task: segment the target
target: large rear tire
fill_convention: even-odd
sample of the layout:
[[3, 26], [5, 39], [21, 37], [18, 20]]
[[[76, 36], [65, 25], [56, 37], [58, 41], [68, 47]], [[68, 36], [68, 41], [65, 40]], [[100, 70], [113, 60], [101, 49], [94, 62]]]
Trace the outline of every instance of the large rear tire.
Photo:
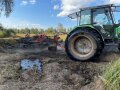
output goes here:
[[94, 30], [91, 29], [91, 30], [87, 28], [80, 30], [78, 30], [74, 31], [69, 34], [65, 42], [65, 48], [66, 52], [70, 59], [80, 61], [85, 61], [96, 58], [96, 57], [100, 57], [99, 56], [102, 51], [104, 47], [103, 42], [100, 35]]

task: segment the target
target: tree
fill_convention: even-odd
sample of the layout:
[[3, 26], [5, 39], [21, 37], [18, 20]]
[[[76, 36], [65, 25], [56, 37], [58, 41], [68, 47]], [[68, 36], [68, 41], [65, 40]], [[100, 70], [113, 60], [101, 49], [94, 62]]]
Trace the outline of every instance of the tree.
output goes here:
[[67, 29], [67, 33], [71, 32], [73, 30], [74, 29], [70, 27], [70, 28]]
[[51, 27], [47, 29], [46, 32], [48, 34], [54, 34], [54, 29], [55, 28]]
[[39, 29], [39, 33], [43, 34], [45, 32], [44, 29]]
[[66, 30], [62, 24], [60, 22], [57, 27], [57, 31], [60, 33], [65, 33], [66, 31]]
[[0, 30], [3, 30], [3, 27], [1, 23], [0, 26]]
[[1, 10], [0, 14], [1, 12], [5, 12], [5, 15], [8, 16], [10, 16], [8, 15], [12, 12], [13, 8], [13, 0], [0, 0], [0, 12]]
[[31, 28], [30, 30], [31, 34], [39, 34], [39, 32], [37, 28]]

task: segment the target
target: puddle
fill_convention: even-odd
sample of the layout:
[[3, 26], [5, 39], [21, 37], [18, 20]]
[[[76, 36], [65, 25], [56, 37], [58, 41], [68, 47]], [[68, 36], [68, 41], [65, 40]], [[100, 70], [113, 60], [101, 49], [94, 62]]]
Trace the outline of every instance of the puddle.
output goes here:
[[38, 71], [41, 75], [42, 69], [42, 64], [39, 59], [32, 60], [28, 59], [25, 59], [21, 60], [21, 65], [20, 63], [22, 70], [35, 70], [33, 69], [37, 70], [38, 70]]

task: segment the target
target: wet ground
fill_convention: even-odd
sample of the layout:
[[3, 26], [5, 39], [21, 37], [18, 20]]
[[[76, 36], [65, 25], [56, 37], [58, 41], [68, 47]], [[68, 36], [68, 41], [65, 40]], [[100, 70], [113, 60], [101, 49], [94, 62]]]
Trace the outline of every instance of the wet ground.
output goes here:
[[[103, 53], [100, 57], [100, 58], [93, 62], [94, 61], [84, 62], [76, 62], [69, 59], [63, 49], [59, 47], [59, 50], [56, 52], [51, 52], [46, 49], [48, 48], [37, 49], [39, 48], [33, 49], [16, 49], [9, 52], [11, 53], [0, 53], [0, 90], [93, 90], [95, 89], [91, 89], [95, 86], [94, 82], [98, 76], [102, 75], [102, 74], [111, 61], [118, 60], [116, 59], [120, 58], [120, 54], [117, 49], [116, 47], [106, 47]], [[39, 73], [39, 70], [41, 70], [41, 73]], [[37, 66], [37, 68], [33, 67], [36, 66]], [[42, 65], [42, 67], [38, 67]]]

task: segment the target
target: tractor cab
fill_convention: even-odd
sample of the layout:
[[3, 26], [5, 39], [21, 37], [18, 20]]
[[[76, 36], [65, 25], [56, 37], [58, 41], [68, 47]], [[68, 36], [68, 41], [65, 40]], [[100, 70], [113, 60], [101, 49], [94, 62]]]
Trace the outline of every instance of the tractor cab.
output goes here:
[[[71, 19], [77, 19], [77, 25], [80, 26], [91, 25], [95, 27], [100, 33], [102, 33], [104, 38], [108, 39], [113, 38], [111, 39], [115, 38], [119, 38], [118, 37], [120, 33], [120, 27], [119, 29], [120, 23], [120, 15], [118, 15], [118, 13], [120, 14], [120, 6], [116, 6], [112, 4], [108, 4], [110, 5], [105, 5], [93, 7], [83, 8], [82, 7], [79, 11], [72, 14], [68, 15]], [[117, 19], [119, 20], [116, 20]]]
[[[119, 51], [120, 51], [120, 6], [116, 6], [112, 4], [108, 4], [110, 5], [104, 5], [92, 7], [85, 8], [81, 8], [79, 11], [72, 14], [68, 15], [71, 19], [77, 19], [77, 25], [68, 35], [65, 42], [65, 50], [67, 54], [72, 60], [76, 60], [83, 61], [94, 59], [99, 57], [103, 50], [106, 45], [113, 45], [117, 46]], [[117, 23], [115, 22], [118, 21]]]

